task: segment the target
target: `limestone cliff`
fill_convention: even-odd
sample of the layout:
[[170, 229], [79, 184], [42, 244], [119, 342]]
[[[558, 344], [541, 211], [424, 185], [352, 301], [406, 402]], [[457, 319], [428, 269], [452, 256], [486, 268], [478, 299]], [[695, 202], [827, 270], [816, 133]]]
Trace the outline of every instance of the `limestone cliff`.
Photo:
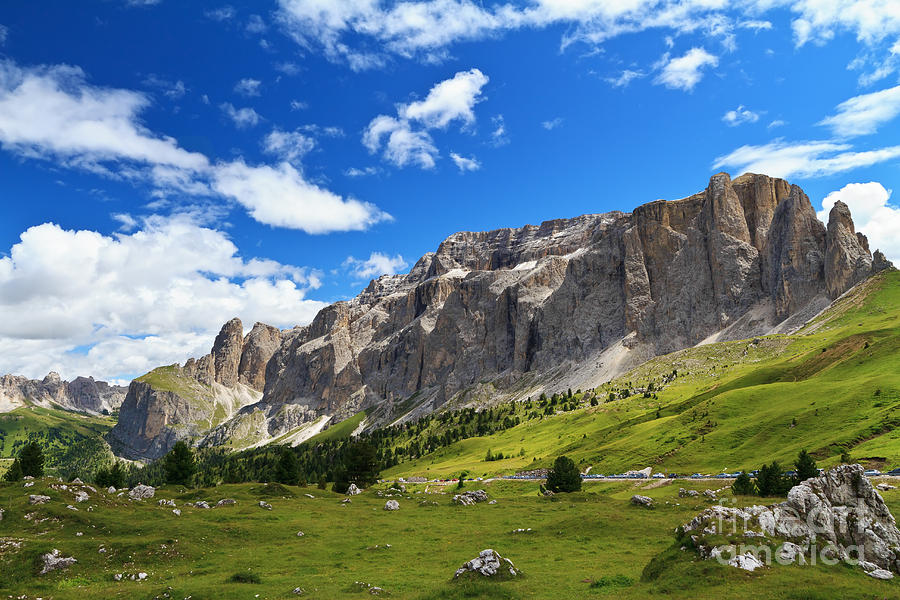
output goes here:
[[260, 328], [254, 342], [260, 353], [248, 355], [248, 337], [239, 345], [233, 322], [225, 325], [210, 356], [189, 363], [182, 369], [192, 377], [226, 386], [246, 384], [264, 392], [261, 401], [244, 406], [205, 436], [203, 443], [222, 444], [238, 437], [257, 444], [276, 438], [300, 440], [315, 426], [368, 409], [370, 425], [411, 418], [449, 403], [461, 404], [482, 399], [515, 398], [547, 391], [596, 385], [653, 356], [712, 340], [734, 339], [797, 327], [874, 270], [890, 265], [881, 257], [874, 262], [864, 238], [856, 234], [846, 207], [836, 207], [826, 230], [802, 190], [780, 179], [750, 173], [733, 180], [725, 173], [713, 175], [706, 190], [680, 200], [650, 202], [629, 213], [615, 212], [549, 221], [537, 226], [452, 234], [432, 253], [424, 255], [407, 274], [380, 277], [354, 299], [324, 308], [310, 324], [282, 333]]
[[93, 414], [107, 414], [119, 408], [124, 399], [127, 387], [111, 385], [103, 381], [97, 381], [90, 377], [78, 377], [70, 382], [62, 380], [59, 374], [51, 372], [42, 380], [30, 380], [23, 376], [9, 375], [0, 376], [0, 412], [6, 412], [22, 406], [32, 404], [49, 408], [54, 407]]
[[211, 353], [199, 359], [189, 359], [183, 366], [175, 365], [159, 368], [132, 382], [121, 406], [118, 423], [109, 433], [108, 440], [118, 454], [134, 459], [155, 458], [164, 455], [179, 439], [195, 440], [228, 420], [243, 407], [260, 401], [264, 380], [265, 366], [280, 342], [282, 333], [277, 329], [258, 322], [245, 338], [241, 321], [235, 318], [224, 325], [215, 340]]

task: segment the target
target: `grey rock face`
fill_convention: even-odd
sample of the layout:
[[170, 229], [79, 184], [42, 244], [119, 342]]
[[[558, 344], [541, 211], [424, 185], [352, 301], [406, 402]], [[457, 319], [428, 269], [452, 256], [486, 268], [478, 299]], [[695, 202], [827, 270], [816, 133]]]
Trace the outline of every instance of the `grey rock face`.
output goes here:
[[826, 258], [825, 269], [827, 291], [831, 298], [836, 298], [857, 283], [870, 275], [872, 271], [872, 257], [869, 251], [867, 239], [860, 233], [856, 233], [849, 209], [845, 203], [837, 201], [830, 212], [827, 230]]
[[118, 408], [124, 400], [127, 388], [111, 385], [103, 381], [97, 381], [90, 377], [78, 377], [70, 382], [63, 381], [57, 373], [51, 372], [42, 380], [30, 380], [22, 376], [8, 375], [0, 376], [0, 413], [31, 403], [46, 407], [55, 407], [94, 414], [108, 413]]
[[827, 232], [803, 190], [780, 179], [748, 173], [734, 180], [722, 172], [712, 177], [706, 190], [679, 200], [649, 202], [628, 213], [615, 212], [549, 221], [537, 226], [453, 234], [415, 264], [409, 273], [374, 279], [358, 297], [323, 308], [310, 324], [284, 332], [259, 324], [240, 342], [241, 321], [234, 319], [223, 327], [209, 356], [187, 362], [180, 372], [195, 381], [264, 390], [260, 401], [242, 406], [220, 424], [212, 426], [208, 407], [201, 429], [193, 409], [170, 398], [155, 401], [160, 410], [131, 410], [143, 390], [132, 387], [112, 436], [122, 440], [137, 436], [132, 455], [156, 457], [179, 436], [204, 436], [204, 444], [215, 445], [252, 437], [268, 439], [294, 432], [317, 419], [341, 420], [368, 408], [366, 427], [422, 415], [448, 402], [472, 402], [511, 395], [527, 396], [571, 387], [590, 388], [654, 356], [692, 346], [707, 339], [728, 340], [789, 329], [794, 321], [814, 314], [873, 270], [866, 240], [855, 233], [849, 215], [839, 208]]

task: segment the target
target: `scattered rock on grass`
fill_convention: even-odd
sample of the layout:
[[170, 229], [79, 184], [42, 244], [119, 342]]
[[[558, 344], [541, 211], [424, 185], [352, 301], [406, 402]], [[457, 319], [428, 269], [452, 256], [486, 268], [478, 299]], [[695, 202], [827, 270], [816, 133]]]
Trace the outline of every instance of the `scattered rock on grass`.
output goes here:
[[215, 506], [218, 508], [219, 507], [225, 506], [234, 505], [236, 504], [236, 500], [229, 498], [225, 498], [217, 502]]
[[357, 495], [361, 493], [361, 490], [353, 483], [351, 483], [347, 490], [346, 494], [349, 496]]
[[272, 505], [264, 501], [260, 500], [258, 504], [259, 507], [266, 510], [272, 510]]
[[159, 506], [175, 507], [176, 505], [173, 499], [161, 499], [157, 502]]
[[399, 503], [395, 500], [388, 500], [384, 506], [384, 510], [389, 511], [396, 511], [400, 509], [400, 507]]
[[679, 488], [679, 497], [683, 498], [686, 497], [695, 497], [699, 496], [699, 492], [695, 490], [687, 490], [684, 488]]
[[128, 494], [131, 499], [135, 500], [139, 500], [148, 499], [154, 497], [155, 493], [155, 488], [145, 485], [139, 484], [131, 489]]
[[177, 516], [181, 516], [181, 510], [177, 508], [174, 508], [171, 512]]
[[876, 485], [876, 488], [881, 491], [888, 491], [896, 488], [896, 486], [885, 483], [880, 483]]
[[653, 502], [652, 498], [646, 496], [640, 495], [633, 495], [630, 500], [632, 504], [643, 507], [648, 508], [653, 508]]
[[479, 553], [479, 556], [463, 564], [455, 573], [454, 578], [464, 577], [469, 575], [474, 576], [478, 576], [502, 578], [515, 577], [522, 574], [514, 565], [510, 559], [504, 558], [495, 551], [491, 549], [485, 549]]
[[43, 565], [40, 574], [43, 575], [55, 570], [65, 569], [78, 561], [73, 557], [63, 557], [58, 549], [53, 549], [52, 551], [41, 556]]
[[454, 495], [452, 499], [454, 503], [464, 506], [470, 506], [480, 502], [488, 501], [488, 496], [484, 489], [478, 489], [480, 490], [467, 491], [460, 494]]
[[50, 501], [50, 497], [43, 495], [29, 495], [29, 504], [32, 505], [44, 504]]

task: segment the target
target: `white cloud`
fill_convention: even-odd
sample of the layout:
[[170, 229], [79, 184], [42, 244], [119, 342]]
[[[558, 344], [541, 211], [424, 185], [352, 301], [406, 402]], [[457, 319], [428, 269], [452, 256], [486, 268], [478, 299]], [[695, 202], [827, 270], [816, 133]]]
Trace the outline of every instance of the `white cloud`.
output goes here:
[[498, 3], [486, 7], [480, 0], [414, 0], [392, 3], [381, 0], [365, 0], [358, 2], [323, 2], [319, 0], [279, 0], [279, 19], [289, 34], [304, 47], [322, 50], [329, 59], [346, 61], [354, 70], [383, 66], [390, 55], [434, 61], [447, 56], [446, 48], [461, 41], [482, 39], [526, 28], [543, 28], [562, 25], [566, 31], [561, 42], [562, 49], [577, 42], [595, 45], [619, 35], [651, 29], [666, 29], [680, 34], [700, 31], [711, 37], [719, 37], [728, 48], [734, 44], [731, 21], [725, 14], [728, 4], [720, 0], [632, 0], [625, 2], [612, 2], [597, 0], [531, 0], [520, 4]]
[[8, 37], [8, 31], [9, 33], [8, 27], [4, 26], [5, 25], [0, 24], [0, 46], [4, 45]]
[[681, 89], [690, 92], [702, 78], [704, 69], [708, 67], [714, 67], [718, 65], [718, 58], [700, 47], [694, 47], [681, 57], [670, 58], [667, 52], [658, 63], [661, 69], [653, 83], [661, 84], [672, 89]]
[[261, 121], [261, 116], [253, 109], [249, 107], [245, 107], [239, 109], [227, 102], [220, 105], [221, 110], [230, 118], [237, 128], [242, 129], [256, 126]]
[[384, 159], [400, 167], [412, 164], [425, 169], [434, 168], [439, 152], [428, 131], [432, 129], [443, 129], [453, 122], [461, 122], [463, 127], [471, 126], [475, 121], [474, 107], [481, 99], [481, 90], [490, 79], [477, 69], [457, 73], [453, 78], [438, 83], [433, 86], [424, 100], [397, 105], [397, 116], [379, 115], [373, 119], [365, 129], [362, 139], [363, 144], [372, 154], [381, 151]]
[[767, 126], [768, 129], [773, 129], [779, 127], [785, 126], [787, 123], [786, 121], [779, 119], [778, 119], [771, 121]]
[[287, 162], [274, 166], [248, 166], [241, 159], [233, 162], [216, 165], [212, 185], [214, 190], [244, 206], [253, 218], [262, 223], [280, 227], [299, 229], [311, 234], [318, 234], [336, 231], [363, 230], [376, 223], [392, 218], [373, 205], [351, 198], [345, 199], [304, 179], [303, 174]]
[[474, 157], [464, 157], [454, 152], [450, 152], [450, 156], [453, 161], [460, 171], [461, 172], [480, 170], [481, 166], [480, 162]]
[[896, 118], [900, 112], [900, 85], [894, 87], [867, 94], [861, 95], [848, 99], [837, 106], [837, 113], [822, 120], [819, 124], [828, 126], [837, 137], [853, 137], [875, 133], [879, 126]]
[[206, 17], [216, 21], [222, 22], [231, 20], [236, 16], [236, 12], [234, 8], [228, 5], [226, 5], [218, 8], [209, 10], [204, 13]]
[[792, 11], [798, 15], [792, 23], [795, 40], [798, 47], [810, 42], [822, 43], [832, 40], [836, 33], [846, 32], [854, 33], [860, 42], [871, 45], [900, 34], [900, 4], [895, 0], [787, 0], [767, 0], [759, 4], [776, 4], [789, 5]]
[[[204, 154], [186, 151], [172, 138], [154, 134], [141, 123], [140, 114], [150, 103], [149, 97], [136, 92], [89, 85], [80, 69], [66, 65], [23, 69], [8, 61], [0, 61], [0, 148], [25, 157], [52, 160], [66, 167], [82, 168], [109, 177], [147, 181], [155, 188], [154, 195], [162, 201], [169, 193], [178, 192], [180, 211], [191, 211], [190, 198], [208, 203], [218, 195], [234, 200], [248, 209], [254, 218], [265, 224], [317, 232], [360, 230], [389, 217], [374, 206], [354, 199], [346, 199], [305, 180], [301, 171], [286, 163], [275, 166], [249, 167], [241, 160], [213, 165]], [[269, 139], [273, 152], [277, 147], [284, 157], [298, 158], [302, 146], [291, 149], [290, 142], [301, 143], [297, 135], [285, 134], [284, 139]], [[227, 106], [238, 124], [253, 125], [261, 119], [255, 112], [243, 114], [232, 106]], [[320, 128], [321, 135], [337, 135], [329, 128]]]
[[556, 118], [542, 122], [541, 125], [543, 128], [549, 131], [554, 129], [563, 123], [563, 119], [560, 117], [556, 117]]
[[843, 201], [849, 207], [856, 229], [867, 236], [871, 250], [880, 249], [896, 265], [900, 265], [900, 207], [890, 204], [891, 190], [886, 190], [880, 182], [850, 183], [839, 190], [830, 193], [822, 200], [822, 209], [818, 214], [820, 219], [827, 224], [829, 212], [837, 200]]
[[132, 91], [87, 86], [83, 72], [78, 68], [63, 65], [30, 69], [21, 69], [9, 61], [0, 61], [0, 147], [26, 156], [60, 160], [67, 164], [98, 170], [102, 164], [116, 161], [169, 166], [184, 169], [202, 169], [209, 163], [204, 155], [181, 149], [174, 139], [153, 134], [142, 125], [138, 116], [150, 103], [145, 95]]
[[459, 120], [468, 125], [475, 122], [474, 105], [481, 100], [482, 89], [490, 79], [478, 69], [474, 69], [456, 73], [453, 78], [442, 81], [433, 86], [425, 99], [398, 107], [398, 115], [408, 121], [421, 123], [428, 129], [445, 128], [453, 121]]
[[350, 255], [344, 262], [344, 267], [348, 269], [354, 277], [362, 279], [371, 279], [385, 274], [392, 275], [400, 272], [408, 267], [407, 263], [399, 254], [392, 257], [388, 255], [378, 252], [372, 252], [367, 260], [359, 260]]
[[722, 119], [728, 126], [735, 126], [746, 123], [756, 123], [759, 119], [759, 114], [748, 109], [744, 105], [739, 105], [737, 109], [728, 111], [723, 115]]
[[304, 134], [297, 130], [290, 132], [286, 132], [275, 128], [263, 139], [263, 147], [264, 151], [292, 163], [297, 163], [308, 153], [314, 149], [316, 145], [315, 139]]
[[179, 80], [173, 82], [162, 78], [156, 75], [152, 74], [143, 81], [145, 85], [160, 89], [165, 96], [173, 100], [177, 100], [181, 98], [187, 93], [187, 89], [183, 81]]
[[249, 78], [245, 78], [240, 80], [235, 84], [234, 89], [235, 93], [248, 97], [260, 96], [260, 87], [262, 82], [260, 80]]
[[169, 364], [206, 353], [218, 328], [229, 318], [239, 315], [248, 326], [258, 320], [285, 327], [308, 322], [324, 304], [304, 298], [309, 289], [319, 286], [319, 275], [308, 270], [267, 260], [244, 259], [225, 234], [181, 218], [150, 217], [134, 233], [106, 236], [94, 231], [71, 231], [48, 222], [26, 230], [0, 261], [0, 303], [5, 317], [0, 322], [0, 371], [39, 377], [54, 369], [67, 378], [87, 374], [110, 379], [128, 378], [162, 364]]
[[506, 128], [504, 116], [501, 113], [492, 117], [491, 121], [494, 128], [491, 134], [491, 142], [493, 146], [500, 147], [509, 143], [509, 139]]
[[771, 22], [764, 20], [756, 20], [750, 19], [738, 23], [739, 27], [752, 30], [756, 32], [766, 30], [770, 30], [774, 27]]
[[349, 177], [359, 177], [375, 175], [379, 172], [379, 169], [375, 167], [369, 166], [370, 167], [360, 168], [352, 167], [347, 169], [344, 174]]
[[712, 168], [719, 169], [729, 167], [740, 173], [751, 172], [766, 174], [775, 177], [787, 178], [791, 176], [805, 178], [835, 174], [856, 168], [869, 166], [900, 157], [900, 146], [893, 146], [864, 151], [854, 151], [849, 144], [826, 141], [812, 141], [788, 142], [780, 139], [763, 145], [743, 145], [729, 154], [716, 158]]
[[633, 80], [645, 77], [647, 74], [641, 71], [626, 69], [616, 77], [606, 78], [606, 81], [614, 87], [627, 87]]
[[259, 34], [265, 32], [267, 28], [266, 24], [262, 17], [256, 14], [252, 14], [249, 18], [246, 27], [247, 32], [252, 33]]
[[291, 110], [303, 110], [308, 108], [308, 104], [304, 102], [296, 100], [292, 100], [290, 103]]

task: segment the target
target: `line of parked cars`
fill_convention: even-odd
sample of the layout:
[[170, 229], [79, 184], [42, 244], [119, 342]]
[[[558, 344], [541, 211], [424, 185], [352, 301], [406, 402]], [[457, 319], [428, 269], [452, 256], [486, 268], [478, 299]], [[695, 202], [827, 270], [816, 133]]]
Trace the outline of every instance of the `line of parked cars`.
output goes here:
[[[735, 479], [743, 472], [723, 473], [712, 475], [697, 473], [689, 475], [681, 475], [674, 473], [667, 474], [659, 472], [653, 474], [648, 478], [657, 479]], [[648, 479], [647, 475], [643, 473], [626, 473], [609, 475], [592, 473], [582, 475], [582, 479], [587, 480], [620, 479]], [[869, 469], [864, 472], [866, 476], [871, 477], [887, 475], [892, 476], [900, 476], [900, 467], [883, 473], [876, 469]], [[508, 479], [529, 480], [544, 478], [537, 475], [508, 475], [503, 478]], [[784, 473], [785, 476], [792, 477], [796, 475], [796, 471], [790, 470]], [[755, 479], [758, 475], [758, 469], [747, 473]], [[819, 469], [820, 474], [825, 471], [823, 469]]]

